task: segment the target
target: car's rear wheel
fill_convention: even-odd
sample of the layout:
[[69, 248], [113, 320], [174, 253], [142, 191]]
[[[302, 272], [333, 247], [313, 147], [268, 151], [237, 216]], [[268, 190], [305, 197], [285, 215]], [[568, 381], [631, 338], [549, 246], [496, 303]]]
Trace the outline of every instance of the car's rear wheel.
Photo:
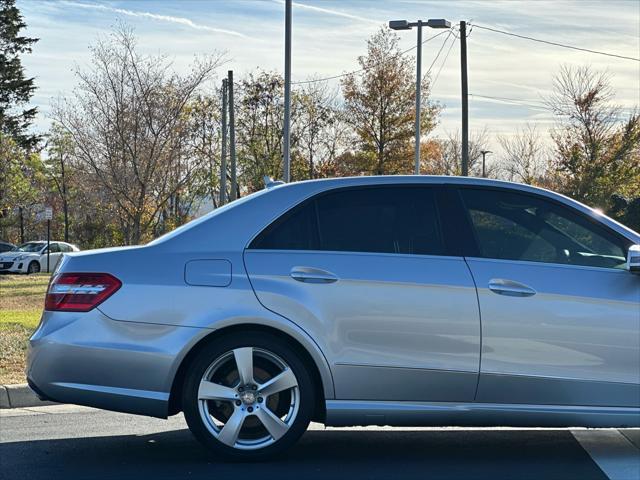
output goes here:
[[314, 386], [307, 368], [297, 352], [279, 337], [271, 334], [253, 332], [242, 334], [232, 334], [220, 338], [205, 347], [196, 357], [190, 366], [183, 389], [183, 408], [189, 428], [202, 443], [213, 451], [229, 459], [240, 460], [263, 460], [283, 451], [294, 443], [305, 431], [313, 414], [314, 402]]
[[27, 273], [28, 274], [40, 273], [40, 266], [39, 262], [35, 261], [31, 261], [28, 266]]

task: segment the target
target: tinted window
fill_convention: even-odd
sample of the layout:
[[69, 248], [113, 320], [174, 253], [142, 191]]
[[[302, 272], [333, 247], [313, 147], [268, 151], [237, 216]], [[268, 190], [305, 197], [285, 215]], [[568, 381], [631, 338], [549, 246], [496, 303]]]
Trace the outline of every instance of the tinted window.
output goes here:
[[[50, 246], [50, 253], [58, 253], [61, 251], [58, 243], [51, 243]], [[46, 250], [45, 248], [45, 252], [46, 254]]]
[[492, 258], [614, 268], [625, 268], [625, 246], [623, 242], [604, 227], [593, 222], [572, 209], [535, 196], [494, 190], [461, 189], [482, 257]]
[[251, 244], [249, 248], [264, 249], [305, 250], [313, 250], [318, 249], [317, 222], [314, 202], [307, 202], [302, 205], [287, 213], [275, 222], [259, 235]]
[[252, 243], [251, 248], [272, 249], [291, 249], [415, 254], [444, 254], [445, 250], [440, 230], [433, 191], [427, 187], [385, 187], [350, 189], [343, 189], [320, 195], [285, 216], [264, 232]]
[[71, 252], [73, 251], [71, 247], [68, 245], [60, 243], [59, 245], [61, 253], [62, 252]]

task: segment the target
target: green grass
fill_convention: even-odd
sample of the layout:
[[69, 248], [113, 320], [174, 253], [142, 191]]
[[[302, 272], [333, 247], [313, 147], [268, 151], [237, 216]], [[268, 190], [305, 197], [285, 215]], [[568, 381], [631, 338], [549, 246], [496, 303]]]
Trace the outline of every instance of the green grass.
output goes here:
[[0, 311], [0, 331], [6, 329], [10, 328], [14, 325], [18, 325], [28, 329], [35, 330], [39, 322], [42, 311], [40, 308], [36, 310], [4, 310]]
[[45, 274], [29, 275], [0, 275], [0, 384], [22, 383], [26, 381], [24, 374], [26, 353], [29, 338], [38, 325], [42, 311], [45, 293], [49, 280], [49, 275]]

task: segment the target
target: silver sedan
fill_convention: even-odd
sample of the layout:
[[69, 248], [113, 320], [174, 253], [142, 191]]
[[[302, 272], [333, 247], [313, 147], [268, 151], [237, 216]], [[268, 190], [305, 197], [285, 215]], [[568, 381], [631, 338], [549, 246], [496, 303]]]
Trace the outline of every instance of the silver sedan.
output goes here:
[[553, 192], [513, 183], [457, 177], [397, 176], [317, 180], [270, 187], [225, 206], [144, 246], [65, 254], [50, 285], [41, 322], [30, 341], [28, 379], [33, 389], [44, 398], [163, 418], [183, 410], [192, 433], [221, 456], [251, 460], [267, 458], [293, 445], [313, 419], [331, 426], [364, 425], [559, 426], [639, 427], [640, 419], [640, 235], [592, 209]]

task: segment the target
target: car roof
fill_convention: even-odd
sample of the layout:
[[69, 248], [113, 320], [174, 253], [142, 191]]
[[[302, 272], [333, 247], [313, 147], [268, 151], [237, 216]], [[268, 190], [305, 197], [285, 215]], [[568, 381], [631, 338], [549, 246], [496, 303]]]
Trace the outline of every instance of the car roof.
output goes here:
[[508, 188], [522, 190], [528, 190], [538, 192], [548, 192], [558, 195], [554, 192], [543, 188], [509, 181], [476, 177], [449, 176], [427, 175], [380, 175], [378, 176], [358, 176], [329, 178], [306, 180], [287, 183], [271, 183], [268, 189], [272, 190], [284, 188], [312, 186], [320, 185], [330, 188], [335, 188], [341, 186], [404, 184], [427, 184], [450, 185], [466, 185], [489, 186]]

